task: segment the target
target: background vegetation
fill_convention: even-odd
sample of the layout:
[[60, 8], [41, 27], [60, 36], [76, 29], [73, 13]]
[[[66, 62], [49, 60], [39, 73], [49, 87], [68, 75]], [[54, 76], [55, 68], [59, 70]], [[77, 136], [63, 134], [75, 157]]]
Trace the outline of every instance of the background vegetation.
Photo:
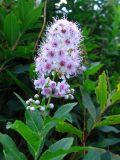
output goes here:
[[[70, 84], [76, 89], [74, 102], [78, 101], [79, 105], [76, 106], [71, 113], [72, 120], [72, 124], [78, 128], [84, 128], [84, 124], [88, 119], [88, 115], [85, 116], [86, 112], [86, 109], [90, 104], [86, 107], [86, 102], [91, 98], [97, 108], [99, 106], [96, 99], [95, 93], [95, 89], [99, 82], [98, 79], [100, 79], [99, 75], [102, 74], [103, 79], [107, 74], [107, 82], [103, 81], [106, 83], [108, 92], [112, 94], [113, 90], [118, 92], [117, 99], [112, 102], [118, 102], [109, 106], [103, 114], [103, 117], [120, 114], [120, 102], [116, 100], [120, 99], [120, 65], [119, 67], [120, 59], [120, 0], [67, 0], [67, 3], [60, 4], [60, 0], [54, 0], [42, 1], [40, 5], [35, 6], [35, 0], [4, 0], [0, 2], [0, 132], [10, 135], [17, 145], [20, 150], [25, 153], [28, 159], [32, 159], [28, 151], [26, 143], [22, 137], [12, 130], [6, 129], [6, 123], [9, 121], [13, 122], [17, 119], [25, 121], [24, 114], [25, 110], [23, 105], [14, 93], [16, 93], [26, 100], [34, 95], [35, 91], [32, 82], [35, 76], [34, 69], [34, 57], [36, 54], [37, 48], [44, 36], [44, 30], [49, 23], [53, 21], [53, 17], [60, 17], [67, 16], [68, 19], [78, 23], [82, 30], [84, 37], [84, 41], [81, 46], [84, 54], [85, 54], [85, 65], [87, 66], [87, 70], [84, 75], [70, 81]], [[75, 145], [88, 145], [103, 148], [107, 150], [102, 156], [102, 160], [112, 160], [112, 158], [109, 151], [110, 151], [116, 154], [120, 154], [120, 128], [119, 124], [114, 127], [109, 124], [109, 125], [95, 129], [85, 144], [80, 144], [78, 137], [75, 137]], [[55, 130], [49, 140], [46, 137], [46, 141], [43, 151], [54, 142], [64, 137], [72, 136], [72, 133], [59, 133]], [[53, 100], [57, 107], [58, 106], [70, 102]], [[80, 159], [81, 155], [69, 155], [68, 159], [72, 158], [76, 160]], [[1, 144], [0, 155], [0, 159], [4, 159], [2, 146]], [[90, 152], [88, 157], [83, 160], [89, 160], [90, 156], [95, 154]], [[58, 131], [61, 132], [62, 127], [58, 126]], [[82, 88], [80, 92], [80, 84]], [[99, 160], [97, 156], [95, 160]], [[120, 119], [120, 115], [119, 117], [116, 119]], [[50, 114], [53, 115], [54, 112]]]

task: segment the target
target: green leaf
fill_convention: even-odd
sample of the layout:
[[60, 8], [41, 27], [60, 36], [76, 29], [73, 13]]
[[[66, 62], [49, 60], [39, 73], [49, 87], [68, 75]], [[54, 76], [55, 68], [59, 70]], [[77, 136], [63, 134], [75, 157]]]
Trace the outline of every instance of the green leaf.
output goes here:
[[106, 152], [101, 155], [101, 160], [112, 160], [111, 157], [111, 155], [109, 151]]
[[32, 90], [30, 89], [28, 89], [30, 88], [26, 86], [28, 85], [26, 85], [18, 79], [16, 77], [13, 73], [7, 70], [6, 71], [6, 72], [15, 82], [25, 93], [30, 95], [33, 96], [34, 94]]
[[98, 151], [94, 150], [90, 150], [86, 156], [85, 156], [83, 160], [101, 160], [100, 155], [100, 153]]
[[93, 119], [90, 117], [89, 119], [88, 117], [87, 124], [87, 130], [89, 134], [90, 132], [91, 131], [94, 124], [95, 123]]
[[17, 148], [15, 143], [14, 142], [8, 135], [0, 133], [0, 142], [3, 146], [3, 150], [5, 157], [6, 160], [14, 160], [12, 159], [17, 160], [27, 160], [27, 159], [24, 154], [20, 152]]
[[41, 116], [40, 111], [36, 110], [33, 112], [27, 110], [25, 113], [26, 121], [26, 123], [30, 128], [31, 129], [35, 132], [37, 132], [39, 134], [41, 130], [43, 125], [43, 121]]
[[24, 106], [26, 109], [27, 107], [27, 106], [25, 102], [18, 94], [14, 92], [14, 93], [16, 96], [21, 102]]
[[120, 143], [120, 138], [102, 138], [104, 139], [99, 139], [101, 140], [94, 144], [97, 146], [101, 148], [107, 147], [113, 145], [118, 144], [116, 143]]
[[18, 21], [16, 17], [13, 13], [12, 11], [11, 13], [6, 16], [4, 22], [4, 31], [6, 38], [8, 41], [11, 47], [12, 46], [13, 46], [15, 42], [20, 34], [20, 27]]
[[34, 132], [26, 125], [22, 122], [18, 120], [16, 120], [11, 126], [11, 128], [17, 131], [27, 142], [31, 148], [35, 155], [37, 153], [41, 143], [42, 136], [41, 136]]
[[24, 21], [27, 16], [28, 16], [29, 12], [32, 12], [30, 11], [34, 8], [34, 4], [33, 2], [31, 6], [31, 3], [25, 0], [19, 0], [18, 3], [18, 7], [19, 15], [21, 20]]
[[105, 72], [104, 72], [99, 76], [99, 80], [98, 85], [95, 90], [97, 98], [98, 103], [100, 104], [101, 112], [101, 113], [105, 111], [107, 103], [107, 97], [108, 93], [107, 88], [107, 78]]
[[77, 152], [86, 150], [86, 151], [92, 148], [93, 147], [72, 147], [68, 149], [61, 149], [61, 148], [58, 150], [53, 152], [52, 150], [52, 152], [49, 150], [48, 150], [42, 154], [41, 158], [38, 160], [55, 160], [55, 158], [57, 158], [59, 156], [63, 156], [65, 153], [66, 155], [73, 152]]
[[70, 133], [74, 134], [80, 138], [81, 141], [82, 139], [82, 131], [79, 129], [78, 129], [72, 125], [68, 123], [64, 122], [59, 123], [56, 127], [56, 130], [59, 132], [64, 133], [68, 132], [66, 133]]
[[86, 80], [85, 80], [83, 85], [87, 92], [88, 91], [89, 92], [94, 90], [95, 88], [95, 83], [92, 81], [88, 79]]
[[54, 119], [50, 119], [49, 122], [46, 123], [42, 129], [42, 135], [45, 137], [51, 129], [55, 127], [59, 122], [59, 120]]
[[[45, 154], [50, 151], [51, 152], [55, 152], [61, 149], [61, 148], [64, 149], [69, 149], [73, 143], [73, 138], [64, 138], [58, 141], [52, 145], [51, 145], [47, 151], [46, 150], [44, 154], [43, 152], [43, 155], [40, 157], [44, 157]], [[50, 159], [53, 160], [62, 160], [65, 156], [67, 154], [62, 154], [64, 155], [61, 155], [57, 157]]]
[[93, 120], [97, 119], [96, 118], [96, 110], [94, 105], [89, 95], [84, 89], [81, 85], [80, 90], [81, 88], [82, 99], [84, 107], [87, 109]]
[[[106, 150], [100, 148], [90, 147], [89, 146], [83, 147], [75, 146], [73, 147], [72, 147], [66, 150], [61, 149], [57, 151], [53, 152], [47, 151], [48, 152], [44, 152], [44, 153], [39, 160], [52, 160], [52, 158], [55, 158], [59, 156], [64, 154], [68, 154], [73, 152], [77, 152], [86, 151], [95, 150], [99, 152], [101, 153], [99, 154], [102, 154], [106, 152]], [[112, 159], [113, 160], [120, 160], [120, 156], [112, 153], [110, 151], [110, 155]]]
[[107, 126], [112, 125], [120, 124], [120, 115], [114, 115], [106, 117], [106, 119], [96, 123], [94, 126], [95, 127]]
[[95, 75], [93, 74], [97, 73], [97, 71], [104, 65], [99, 63], [101, 62], [94, 62], [96, 63], [92, 63], [90, 67], [91, 68], [88, 68], [85, 72], [84, 71], [85, 75], [89, 76], [90, 75]]
[[38, 19], [41, 15], [43, 6], [41, 3], [41, 5], [37, 7], [32, 9], [27, 16], [27, 18], [26, 16], [22, 24], [22, 32], [24, 32], [32, 26]]
[[119, 130], [116, 128], [112, 126], [103, 126], [99, 128], [99, 130], [106, 133], [113, 132], [117, 134], [118, 133], [120, 133], [120, 130]]
[[73, 108], [73, 107], [77, 105], [77, 103], [70, 103], [66, 104], [62, 106], [55, 112], [54, 117], [55, 118], [61, 118], [68, 114]]
[[111, 97], [112, 103], [114, 103], [119, 100], [120, 100], [120, 91], [118, 91], [114, 93]]

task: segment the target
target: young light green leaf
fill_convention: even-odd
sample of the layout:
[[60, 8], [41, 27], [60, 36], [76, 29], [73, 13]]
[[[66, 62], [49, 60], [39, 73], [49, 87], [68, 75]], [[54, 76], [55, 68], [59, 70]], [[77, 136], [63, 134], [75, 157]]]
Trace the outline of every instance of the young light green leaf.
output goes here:
[[107, 103], [107, 98], [108, 94], [107, 87], [107, 78], [105, 72], [103, 72], [99, 77], [98, 85], [95, 90], [96, 96], [97, 96], [97, 100], [100, 105], [101, 111], [101, 113], [105, 111]]
[[114, 103], [119, 100], [120, 100], [120, 91], [118, 91], [114, 93], [111, 97], [112, 103]]
[[5, 157], [6, 160], [14, 160], [12, 159], [17, 160], [27, 160], [27, 159], [24, 154], [20, 152], [17, 148], [15, 143], [14, 142], [8, 135], [0, 133], [0, 143], [3, 145], [3, 149], [5, 150], [3, 150]]
[[11, 47], [12, 47], [20, 34], [20, 28], [17, 18], [12, 11], [11, 13], [6, 16], [4, 22], [4, 31], [6, 38], [8, 41]]
[[96, 110], [94, 105], [89, 95], [81, 85], [80, 90], [81, 88], [82, 99], [84, 107], [87, 109], [93, 120], [97, 119], [96, 118]]
[[38, 133], [39, 134], [41, 130], [43, 125], [43, 121], [40, 113], [38, 110], [36, 110], [33, 112], [27, 110], [25, 113], [26, 121], [26, 123], [33, 131]]
[[56, 130], [59, 132], [64, 133], [68, 132], [66, 133], [71, 133], [76, 135], [76, 136], [80, 138], [81, 141], [82, 139], [82, 131], [79, 129], [78, 129], [71, 124], [64, 122], [59, 123], [56, 127]]
[[36, 133], [32, 131], [29, 127], [22, 122], [18, 120], [16, 120], [11, 126], [11, 128], [17, 131], [27, 142], [31, 148], [35, 155], [37, 153], [40, 146], [42, 137]]
[[62, 106], [55, 112], [54, 117], [55, 118], [61, 118], [68, 114], [73, 108], [73, 107], [77, 105], [77, 103], [70, 103], [66, 104]]
[[94, 126], [95, 127], [107, 126], [112, 125], [120, 124], [120, 114], [118, 115], [114, 115], [106, 117], [107, 118], [101, 121], [96, 123]]

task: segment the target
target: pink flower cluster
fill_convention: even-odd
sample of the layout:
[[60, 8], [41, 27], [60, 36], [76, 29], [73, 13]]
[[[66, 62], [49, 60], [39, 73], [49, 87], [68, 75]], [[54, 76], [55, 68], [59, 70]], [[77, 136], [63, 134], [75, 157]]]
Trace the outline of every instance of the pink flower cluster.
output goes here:
[[[41, 94], [47, 97], [51, 96], [56, 97], [67, 97], [66, 95], [70, 94], [71, 96], [72, 92], [68, 83], [66, 79], [72, 76], [76, 76], [82, 69], [83, 68], [82, 63], [82, 59], [81, 52], [79, 48], [79, 45], [82, 39], [81, 31], [80, 31], [75, 23], [71, 22], [66, 19], [61, 19], [59, 20], [55, 20], [53, 24], [49, 27], [47, 29], [46, 35], [46, 39], [38, 51], [38, 55], [35, 60], [36, 67], [35, 71], [36, 71], [38, 75], [38, 79], [34, 81], [35, 89], [39, 89], [41, 90]], [[55, 77], [53, 81], [51, 77]], [[57, 82], [55, 81], [57, 78]], [[56, 75], [56, 77], [53, 76]]]

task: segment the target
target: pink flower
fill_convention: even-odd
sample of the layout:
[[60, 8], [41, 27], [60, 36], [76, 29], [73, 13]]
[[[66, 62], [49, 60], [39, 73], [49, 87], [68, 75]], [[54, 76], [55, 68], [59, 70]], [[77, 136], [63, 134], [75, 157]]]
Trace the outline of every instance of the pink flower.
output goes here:
[[56, 87], [56, 82], [55, 81], [51, 81], [50, 83], [50, 87], [53, 89], [57, 88]]
[[[36, 69], [34, 70], [37, 72], [39, 79], [34, 81], [35, 88], [40, 88], [43, 95], [47, 97], [49, 96], [58, 97], [65, 97], [67, 94], [68, 90], [70, 87], [67, 82], [66, 79], [72, 76], [73, 76], [77, 75], [78, 71], [82, 65], [82, 59], [80, 47], [80, 43], [82, 39], [81, 31], [75, 23], [71, 22], [66, 19], [62, 19], [58, 20], [55, 19], [53, 24], [47, 28], [46, 34], [46, 38], [38, 50], [38, 54], [36, 59], [35, 60]], [[52, 72], [53, 74], [54, 72], [57, 77], [57, 83], [49, 78], [49, 80], [46, 80], [48, 76], [52, 77]], [[64, 77], [64, 80], [60, 81], [61, 77]], [[43, 77], [41, 76], [44, 75]]]
[[43, 74], [41, 77], [36, 80], [34, 80], [34, 84], [36, 89], [40, 89], [44, 88], [49, 81], [49, 77], [45, 79]]
[[42, 92], [40, 93], [43, 95], [47, 97], [51, 96], [52, 92], [51, 88], [43, 88]]

